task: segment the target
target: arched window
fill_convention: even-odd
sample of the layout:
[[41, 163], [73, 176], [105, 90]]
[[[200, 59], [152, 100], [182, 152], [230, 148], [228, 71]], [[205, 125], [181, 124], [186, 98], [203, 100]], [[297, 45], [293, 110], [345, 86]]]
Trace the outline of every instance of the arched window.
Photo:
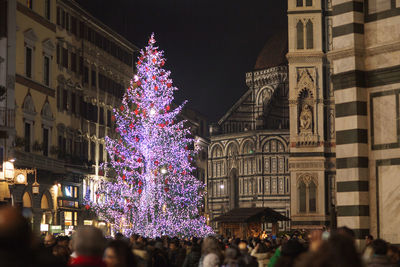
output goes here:
[[296, 26], [297, 38], [297, 49], [304, 49], [304, 32], [303, 23], [299, 20]]
[[301, 180], [299, 187], [299, 211], [302, 212], [306, 212], [306, 184], [302, 181]]
[[46, 195], [47, 194], [43, 194], [41, 201], [41, 209], [49, 209], [49, 204], [48, 199]]
[[25, 192], [23, 196], [23, 207], [26, 208], [30, 208], [32, 207], [32, 203], [31, 198], [28, 192]]
[[216, 146], [215, 146], [213, 150], [212, 155], [213, 158], [220, 157], [222, 156], [222, 148], [218, 145]]
[[306, 25], [307, 42], [307, 49], [313, 49], [313, 24], [310, 19]]
[[316, 186], [314, 182], [312, 180], [309, 185], [309, 212], [316, 212]]
[[246, 142], [243, 148], [243, 153], [246, 154], [250, 154], [254, 153], [254, 147], [252, 143], [253, 142], [247, 141], [249, 142]]
[[317, 210], [316, 204], [317, 198], [317, 185], [313, 178], [307, 174], [303, 176], [300, 179], [298, 186], [298, 190], [299, 212], [301, 213], [315, 213]]

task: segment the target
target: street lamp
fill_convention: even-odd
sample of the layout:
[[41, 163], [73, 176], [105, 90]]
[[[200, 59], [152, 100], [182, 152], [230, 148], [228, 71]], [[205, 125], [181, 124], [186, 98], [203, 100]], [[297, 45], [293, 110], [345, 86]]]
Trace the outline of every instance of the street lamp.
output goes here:
[[27, 173], [34, 173], [35, 175], [35, 180], [33, 184], [32, 185], [32, 193], [35, 194], [39, 194], [39, 186], [40, 186], [38, 182], [37, 181], [37, 170], [36, 168], [33, 170], [28, 170]]

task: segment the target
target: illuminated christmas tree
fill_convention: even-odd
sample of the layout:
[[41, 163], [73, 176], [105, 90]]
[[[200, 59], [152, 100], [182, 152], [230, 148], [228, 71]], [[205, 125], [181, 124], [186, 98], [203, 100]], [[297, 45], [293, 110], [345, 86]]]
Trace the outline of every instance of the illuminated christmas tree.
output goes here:
[[91, 201], [86, 197], [87, 207], [93, 209], [99, 217], [111, 223], [115, 230], [123, 232], [128, 235], [134, 233], [147, 237], [156, 237], [164, 235], [173, 236], [204, 236], [213, 232], [206, 224], [204, 218], [198, 215], [204, 192], [204, 185], [192, 175], [193, 167], [192, 162], [197, 150], [196, 145], [194, 150], [189, 149], [193, 146], [194, 140], [190, 136], [189, 129], [185, 128], [184, 121], [177, 121], [177, 117], [184, 104], [172, 109], [173, 92], [178, 89], [173, 86], [170, 77], [170, 72], [163, 69], [165, 62], [162, 51], [155, 47], [155, 40], [152, 34], [146, 48], [141, 51], [137, 64], [137, 73], [123, 96], [122, 105], [115, 109], [112, 118], [116, 124], [117, 138], [106, 137], [106, 149], [109, 155], [110, 161], [103, 165], [105, 179], [101, 179], [95, 194], [95, 198]]

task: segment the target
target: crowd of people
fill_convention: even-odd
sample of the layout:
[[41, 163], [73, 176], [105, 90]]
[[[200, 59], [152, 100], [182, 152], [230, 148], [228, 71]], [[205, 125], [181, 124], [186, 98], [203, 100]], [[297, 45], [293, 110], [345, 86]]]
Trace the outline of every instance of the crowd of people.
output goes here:
[[252, 238], [245, 240], [238, 238], [225, 238], [221, 236], [210, 236], [203, 239], [193, 238], [182, 239], [167, 237], [150, 239], [135, 235], [127, 237], [117, 233], [113, 238], [105, 238], [102, 231], [92, 226], [85, 226], [78, 228], [71, 238], [67, 236], [54, 236], [49, 234], [40, 238], [33, 235], [28, 221], [15, 209], [11, 207], [2, 207], [0, 211], [0, 266], [10, 267], [23, 266], [44, 266], [103, 267], [190, 267], [194, 266], [207, 267], [215, 267], [219, 266], [230, 267], [250, 266], [287, 267], [323, 267], [361, 267], [400, 266], [400, 252], [399, 248], [381, 239], [374, 239], [370, 234], [366, 238], [366, 245], [361, 252], [356, 249], [355, 236], [351, 229], [344, 227], [331, 231], [316, 230], [308, 234], [297, 232], [277, 238], [273, 237], [263, 238]]

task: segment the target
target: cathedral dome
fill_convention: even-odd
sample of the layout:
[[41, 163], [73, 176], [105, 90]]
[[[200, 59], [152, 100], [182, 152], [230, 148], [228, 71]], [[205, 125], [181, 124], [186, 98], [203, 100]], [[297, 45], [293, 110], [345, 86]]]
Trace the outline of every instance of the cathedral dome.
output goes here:
[[283, 30], [271, 36], [259, 54], [257, 58], [256, 63], [254, 69], [256, 70], [265, 69], [278, 66], [287, 64], [286, 55], [288, 51], [288, 34], [287, 30]]

